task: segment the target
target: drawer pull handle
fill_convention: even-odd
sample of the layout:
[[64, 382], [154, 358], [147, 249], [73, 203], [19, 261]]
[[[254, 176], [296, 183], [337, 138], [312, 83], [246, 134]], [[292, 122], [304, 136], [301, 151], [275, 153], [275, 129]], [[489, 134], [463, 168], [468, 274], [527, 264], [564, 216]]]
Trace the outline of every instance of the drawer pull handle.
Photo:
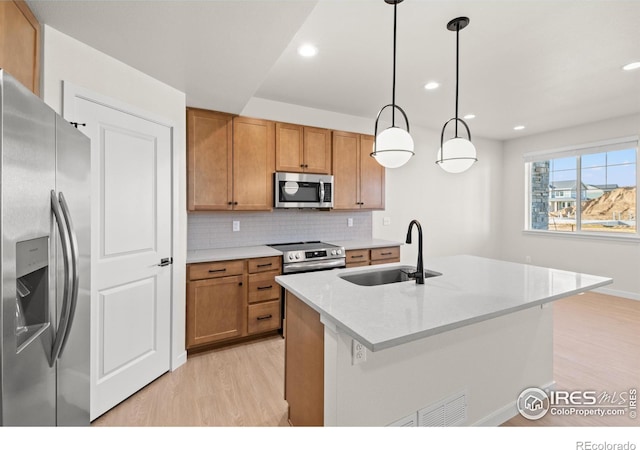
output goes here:
[[267, 314], [269, 315], [258, 316], [257, 319], [258, 321], [262, 320], [266, 320], [271, 318], [273, 317], [272, 314]]
[[257, 287], [257, 290], [261, 291], [262, 290], [272, 289], [273, 287], [273, 285], [268, 285], [270, 286], [265, 286]]
[[394, 254], [391, 252], [384, 252], [386, 253], [381, 253], [381, 256], [388, 256]]
[[365, 256], [363, 255], [351, 255], [350, 257], [353, 259], [358, 258], [362, 258]]
[[263, 264], [258, 264], [257, 267], [267, 267], [272, 266], [273, 263], [267, 263]]
[[209, 270], [208, 272], [210, 273], [214, 273], [225, 272], [226, 270], [226, 268], [222, 268], [224, 269]]

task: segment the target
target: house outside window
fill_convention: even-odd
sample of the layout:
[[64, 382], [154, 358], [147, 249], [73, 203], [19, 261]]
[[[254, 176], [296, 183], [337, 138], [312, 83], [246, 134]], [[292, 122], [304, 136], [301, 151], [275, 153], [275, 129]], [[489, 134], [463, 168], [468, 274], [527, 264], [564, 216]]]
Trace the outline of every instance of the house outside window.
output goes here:
[[581, 234], [622, 235], [639, 237], [637, 225], [637, 187], [639, 179], [637, 168], [638, 138], [634, 137], [551, 151], [527, 154], [525, 160], [527, 182], [528, 230]]

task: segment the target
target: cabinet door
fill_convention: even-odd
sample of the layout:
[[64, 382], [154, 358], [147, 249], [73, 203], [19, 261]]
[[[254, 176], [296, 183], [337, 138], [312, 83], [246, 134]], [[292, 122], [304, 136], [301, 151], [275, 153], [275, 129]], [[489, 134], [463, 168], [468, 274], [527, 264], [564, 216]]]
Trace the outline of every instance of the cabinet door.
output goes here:
[[304, 137], [303, 141], [304, 155], [303, 162], [304, 166], [304, 171], [308, 173], [331, 174], [331, 130], [309, 127], [304, 127]]
[[359, 147], [360, 143], [358, 134], [339, 131], [333, 131], [333, 156], [332, 160], [334, 180], [334, 209], [359, 209], [359, 187], [358, 172], [360, 163], [359, 160]]
[[35, 94], [39, 95], [40, 76], [39, 61], [40, 38], [39, 33], [40, 25], [24, 0], [0, 1], [0, 67], [4, 69]]
[[233, 116], [228, 114], [189, 108], [187, 112], [187, 151], [188, 181], [188, 211], [205, 210], [232, 210], [232, 148]]
[[275, 123], [275, 136], [276, 142], [275, 146], [276, 158], [276, 171], [287, 172], [304, 172], [303, 151], [303, 126], [284, 123]]
[[233, 121], [233, 197], [235, 210], [271, 210], [273, 206], [273, 174], [275, 170], [275, 123], [270, 121], [241, 117], [235, 117]]
[[246, 335], [246, 313], [247, 309], [246, 292], [246, 275], [237, 276], [190, 282], [187, 285], [187, 348], [235, 337]]
[[378, 163], [370, 154], [373, 149], [374, 136], [360, 135], [360, 205], [362, 209], [384, 209], [385, 205], [385, 168]]

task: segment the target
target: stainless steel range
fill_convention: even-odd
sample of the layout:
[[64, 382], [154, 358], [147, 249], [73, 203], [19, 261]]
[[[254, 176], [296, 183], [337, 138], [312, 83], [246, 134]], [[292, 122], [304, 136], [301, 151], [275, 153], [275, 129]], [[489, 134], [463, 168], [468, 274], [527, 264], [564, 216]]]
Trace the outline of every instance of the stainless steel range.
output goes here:
[[346, 267], [345, 249], [342, 247], [317, 241], [311, 242], [301, 242], [270, 245], [270, 247], [283, 252], [283, 262], [282, 273], [285, 274], [297, 273]]

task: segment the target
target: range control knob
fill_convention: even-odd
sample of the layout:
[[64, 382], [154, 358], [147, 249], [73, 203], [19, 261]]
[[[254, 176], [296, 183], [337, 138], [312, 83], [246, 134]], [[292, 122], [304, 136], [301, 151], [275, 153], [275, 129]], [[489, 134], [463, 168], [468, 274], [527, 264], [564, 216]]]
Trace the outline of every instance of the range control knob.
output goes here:
[[296, 259], [300, 259], [300, 253], [296, 253], [295, 257]]
[[293, 260], [294, 259], [294, 255], [290, 253], [288, 256], [289, 261], [290, 260]]
[[337, 253], [336, 252], [336, 251], [337, 250], [332, 250], [331, 253], [334, 257]]
[[340, 249], [338, 249], [337, 252], [338, 255], [341, 255], [342, 254], [342, 250]]

